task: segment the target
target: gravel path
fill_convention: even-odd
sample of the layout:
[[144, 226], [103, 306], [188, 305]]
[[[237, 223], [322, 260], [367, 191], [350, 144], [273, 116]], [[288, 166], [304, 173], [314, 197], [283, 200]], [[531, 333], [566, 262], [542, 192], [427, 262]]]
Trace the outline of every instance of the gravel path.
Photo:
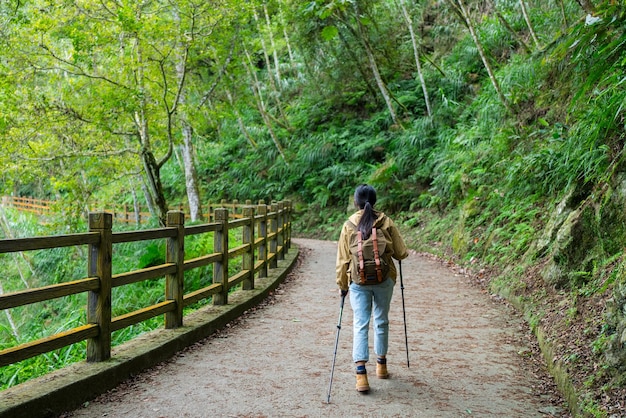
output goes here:
[[506, 305], [496, 301], [438, 262], [413, 253], [402, 263], [410, 362], [407, 369], [401, 293], [398, 282], [392, 303], [388, 360], [390, 380], [375, 378], [375, 365], [369, 364], [371, 392], [366, 395], [357, 393], [351, 356], [352, 312], [346, 297], [330, 402], [327, 398], [339, 312], [339, 298], [334, 281], [336, 242], [294, 238], [303, 255], [300, 264], [264, 306], [249, 312], [235, 324], [186, 350], [170, 360], [136, 377], [78, 410], [67, 413], [64, 417], [327, 417], [527, 417], [568, 416], [562, 408], [562, 401], [545, 389], [545, 378], [533, 371], [531, 341], [523, 323]]

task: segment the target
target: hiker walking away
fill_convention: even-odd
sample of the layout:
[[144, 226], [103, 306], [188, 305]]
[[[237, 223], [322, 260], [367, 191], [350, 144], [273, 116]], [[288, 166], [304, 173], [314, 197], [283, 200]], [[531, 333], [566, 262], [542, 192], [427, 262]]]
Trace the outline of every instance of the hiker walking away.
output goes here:
[[354, 203], [358, 211], [350, 216], [342, 228], [338, 244], [336, 267], [336, 282], [343, 298], [349, 293], [351, 306], [353, 311], [353, 358], [356, 368], [356, 391], [366, 394], [370, 389], [365, 365], [369, 360], [368, 336], [370, 320], [373, 311], [374, 349], [377, 357], [376, 366], [376, 376], [383, 379], [388, 378], [387, 361], [389, 321], [388, 315], [397, 273], [392, 257], [398, 260], [408, 257], [407, 248], [394, 222], [384, 213], [374, 210], [376, 199], [376, 190], [365, 183], [357, 187], [354, 194]]

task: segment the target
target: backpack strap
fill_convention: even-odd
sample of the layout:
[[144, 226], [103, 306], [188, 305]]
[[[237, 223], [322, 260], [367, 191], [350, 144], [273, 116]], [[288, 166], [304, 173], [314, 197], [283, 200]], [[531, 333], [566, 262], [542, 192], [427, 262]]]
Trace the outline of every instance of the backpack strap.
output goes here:
[[358, 252], [357, 250], [359, 265], [359, 272], [361, 283], [365, 283], [364, 261], [363, 255], [362, 244], [362, 234], [360, 230], [359, 229], [357, 233], [358, 239]]
[[378, 245], [376, 228], [372, 228], [372, 234], [374, 253], [375, 263], [377, 275], [377, 278], [379, 283], [383, 281], [381, 265], [380, 261]]

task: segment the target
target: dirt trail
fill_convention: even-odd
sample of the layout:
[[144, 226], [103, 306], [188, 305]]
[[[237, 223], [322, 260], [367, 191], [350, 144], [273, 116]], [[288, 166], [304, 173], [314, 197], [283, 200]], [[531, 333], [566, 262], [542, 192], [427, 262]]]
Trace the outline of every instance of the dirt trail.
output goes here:
[[373, 364], [369, 364], [371, 392], [366, 395], [357, 393], [351, 356], [352, 312], [347, 298], [344, 310], [330, 403], [326, 403], [339, 311], [339, 298], [334, 281], [336, 243], [305, 239], [294, 239], [304, 255], [302, 262], [265, 308], [254, 310], [225, 330], [199, 343], [167, 362], [138, 376], [80, 409], [64, 415], [76, 417], [327, 417], [528, 417], [567, 416], [560, 399], [549, 393], [540, 393], [546, 382], [532, 373], [528, 335], [521, 320], [505, 305], [497, 302], [436, 261], [414, 254], [403, 262], [410, 368], [407, 369], [400, 283], [395, 286], [391, 312], [389, 363], [390, 380], [376, 379]]

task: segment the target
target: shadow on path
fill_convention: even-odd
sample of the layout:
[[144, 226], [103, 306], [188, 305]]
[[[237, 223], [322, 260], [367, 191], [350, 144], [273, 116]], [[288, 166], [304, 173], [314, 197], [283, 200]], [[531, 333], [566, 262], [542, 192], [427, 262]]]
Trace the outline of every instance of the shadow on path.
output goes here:
[[352, 313], [347, 297], [341, 327], [330, 405], [326, 402], [338, 320], [340, 299], [334, 281], [336, 242], [301, 239], [293, 239], [303, 254], [302, 262], [264, 307], [250, 311], [234, 325], [180, 353], [174, 358], [138, 376], [80, 409], [64, 415], [76, 417], [288, 417], [352, 416], [373, 417], [525, 417], [568, 416], [550, 397], [533, 393], [541, 383], [523, 367], [524, 359], [520, 353], [528, 353], [522, 321], [505, 306], [492, 300], [439, 263], [413, 253], [403, 263], [410, 368], [407, 368], [400, 285], [396, 285], [392, 303], [388, 360], [390, 380], [376, 379], [373, 364], [369, 364], [371, 392], [365, 396], [356, 392], [353, 365], [351, 361]]

